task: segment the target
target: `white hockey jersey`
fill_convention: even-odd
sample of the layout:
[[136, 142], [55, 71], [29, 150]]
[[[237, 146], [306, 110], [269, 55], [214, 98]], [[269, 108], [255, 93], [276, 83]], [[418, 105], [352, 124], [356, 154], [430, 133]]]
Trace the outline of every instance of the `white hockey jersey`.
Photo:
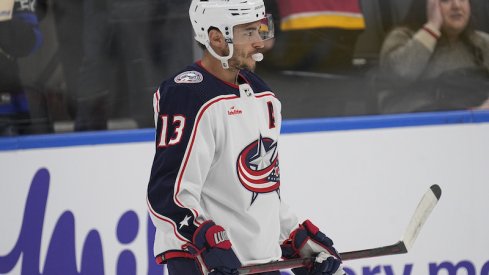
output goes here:
[[222, 81], [205, 70], [200, 63], [195, 63], [174, 77], [164, 82], [155, 95], [156, 149], [148, 190], [147, 199], [150, 215], [156, 227], [154, 250], [156, 256], [166, 252], [182, 250], [182, 246], [192, 240], [193, 233], [205, 220], [212, 220], [226, 229], [234, 250], [242, 264], [264, 263], [282, 258], [280, 244], [299, 223], [297, 218], [280, 199], [280, 177], [278, 143], [281, 124], [281, 104], [263, 81], [250, 71], [241, 71], [239, 77], [243, 84], [236, 85]]

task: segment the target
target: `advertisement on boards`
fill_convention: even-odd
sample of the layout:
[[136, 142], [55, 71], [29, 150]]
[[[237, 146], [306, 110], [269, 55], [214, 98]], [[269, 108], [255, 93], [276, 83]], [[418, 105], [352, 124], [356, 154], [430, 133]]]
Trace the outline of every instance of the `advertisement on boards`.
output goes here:
[[[280, 140], [282, 197], [301, 218], [310, 219], [335, 241], [336, 248], [342, 252], [394, 244], [400, 239], [422, 195], [433, 184], [439, 184], [443, 191], [442, 198], [425, 224], [410, 252], [405, 254], [344, 262], [347, 275], [459, 275], [489, 275], [489, 221], [487, 217], [489, 188], [487, 174], [489, 166], [489, 123], [478, 124], [430, 126], [344, 131], [308, 132], [283, 135]], [[166, 273], [164, 268], [155, 264], [152, 253], [154, 227], [148, 217], [146, 206], [146, 189], [154, 151], [153, 141], [124, 143], [10, 150], [0, 151], [0, 165], [2, 169], [2, 185], [0, 195], [0, 232], [0, 274], [78, 274], [95, 275], [110, 274], [123, 275], [142, 274], [153, 275]]]

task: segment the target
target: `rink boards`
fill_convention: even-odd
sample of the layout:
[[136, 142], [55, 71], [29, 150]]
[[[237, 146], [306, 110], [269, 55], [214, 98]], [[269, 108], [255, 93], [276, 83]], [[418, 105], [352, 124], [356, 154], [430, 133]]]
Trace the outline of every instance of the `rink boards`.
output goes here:
[[[334, 240], [339, 251], [349, 251], [391, 244], [399, 240], [422, 194], [433, 184], [439, 184], [443, 190], [442, 198], [428, 220], [409, 254], [345, 262], [348, 274], [362, 275], [387, 274], [441, 274], [489, 274], [489, 198], [489, 112], [451, 112], [447, 113], [285, 121], [280, 142], [281, 195], [301, 218], [309, 218]], [[163, 274], [152, 260], [152, 225], [148, 221], [145, 200], [146, 188], [154, 150], [152, 129], [103, 133], [88, 133], [0, 139], [0, 166], [2, 170], [0, 200], [1, 233], [0, 244], [0, 274], [149, 274]]]

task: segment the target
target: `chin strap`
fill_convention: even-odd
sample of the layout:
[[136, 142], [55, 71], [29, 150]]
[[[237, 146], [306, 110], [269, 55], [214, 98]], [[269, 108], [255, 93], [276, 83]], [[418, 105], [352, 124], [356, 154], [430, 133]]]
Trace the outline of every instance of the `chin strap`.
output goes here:
[[232, 57], [234, 52], [234, 48], [233, 44], [231, 40], [229, 40], [228, 42], [227, 40], [229, 50], [229, 54], [226, 56], [221, 56], [215, 52], [213, 48], [210, 45], [208, 40], [205, 45], [207, 49], [211, 54], [213, 56], [221, 61], [221, 64], [224, 69], [229, 69], [229, 65], [228, 60]]

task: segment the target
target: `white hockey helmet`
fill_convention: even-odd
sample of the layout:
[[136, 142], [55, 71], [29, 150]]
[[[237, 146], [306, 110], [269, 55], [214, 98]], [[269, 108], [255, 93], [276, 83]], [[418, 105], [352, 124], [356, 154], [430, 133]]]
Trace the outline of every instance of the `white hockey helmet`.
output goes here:
[[[195, 34], [195, 39], [200, 43], [204, 45], [213, 56], [221, 61], [223, 68], [229, 68], [228, 60], [232, 57], [234, 51], [233, 42], [233, 30], [236, 25], [249, 23], [261, 20], [266, 22], [266, 26], [260, 34], [263, 40], [273, 38], [273, 22], [270, 17], [266, 14], [263, 0], [193, 0], [189, 9], [189, 15]], [[229, 46], [229, 54], [226, 56], [221, 56], [214, 51], [210, 45], [210, 39], [208, 34], [210, 27], [214, 27], [220, 30]]]

